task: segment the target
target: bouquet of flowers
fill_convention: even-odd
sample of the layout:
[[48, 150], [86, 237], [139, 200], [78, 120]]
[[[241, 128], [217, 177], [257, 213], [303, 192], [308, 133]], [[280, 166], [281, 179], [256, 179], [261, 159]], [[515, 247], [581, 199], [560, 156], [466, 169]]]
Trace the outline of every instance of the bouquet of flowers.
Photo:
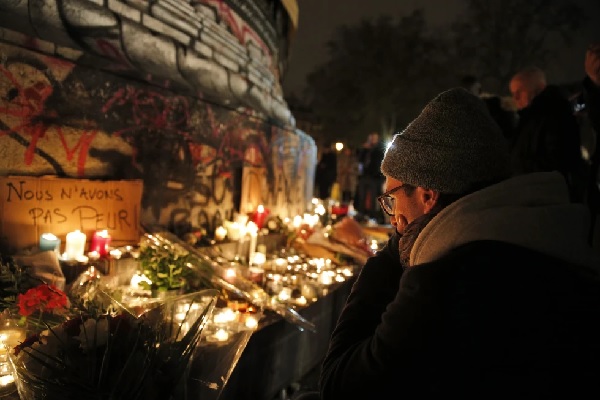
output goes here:
[[[175, 390], [188, 365], [215, 304], [218, 291], [209, 289], [167, 299], [138, 316], [121, 305], [104, 292], [87, 302], [70, 301], [64, 293], [49, 285], [43, 284], [19, 296], [19, 314], [28, 321], [36, 321], [34, 332], [22, 343], [17, 346], [9, 358], [14, 370], [20, 399], [168, 399]], [[63, 322], [47, 323], [45, 317], [58, 311], [64, 314]]]

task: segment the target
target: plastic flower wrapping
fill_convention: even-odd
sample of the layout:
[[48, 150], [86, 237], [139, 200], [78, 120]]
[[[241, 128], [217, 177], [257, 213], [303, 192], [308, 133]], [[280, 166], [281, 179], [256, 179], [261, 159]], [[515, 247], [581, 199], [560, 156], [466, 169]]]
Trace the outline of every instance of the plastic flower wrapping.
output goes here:
[[[9, 357], [15, 373], [17, 386], [21, 399], [167, 399], [174, 396], [197, 348], [216, 302], [218, 291], [208, 289], [170, 298], [155, 304], [140, 315], [136, 315], [105, 293], [100, 292], [91, 300], [81, 303], [76, 301], [71, 305], [63, 322], [53, 326], [46, 324], [46, 330], [35, 332], [19, 345]], [[19, 298], [19, 307], [30, 316], [52, 312], [63, 305], [67, 299], [65, 294], [47, 285], [40, 285], [35, 293], [26, 294]], [[37, 295], [52, 293], [50, 301]]]

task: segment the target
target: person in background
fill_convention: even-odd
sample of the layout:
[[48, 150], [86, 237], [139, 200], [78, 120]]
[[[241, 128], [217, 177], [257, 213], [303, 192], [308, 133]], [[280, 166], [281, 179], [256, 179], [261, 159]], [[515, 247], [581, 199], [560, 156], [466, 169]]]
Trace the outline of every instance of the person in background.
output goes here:
[[583, 82], [583, 101], [584, 107], [583, 111], [586, 115], [590, 123], [595, 134], [595, 145], [589, 156], [589, 177], [587, 185], [587, 203], [590, 209], [592, 221], [589, 233], [589, 242], [593, 244], [595, 227], [600, 209], [600, 119], [600, 42], [590, 43], [586, 53], [584, 65], [586, 76]]
[[384, 144], [378, 133], [372, 132], [368, 136], [366, 141], [360, 149], [358, 153], [359, 171], [358, 181], [354, 203], [354, 207], [357, 212], [356, 218], [361, 221], [365, 219], [375, 219], [378, 223], [383, 223], [383, 215], [377, 204], [377, 198], [382, 192], [382, 188], [384, 179], [380, 171], [380, 166], [385, 150]]
[[358, 399], [465, 398], [598, 398], [600, 369], [600, 261], [587, 243], [585, 236], [590, 218], [584, 205], [570, 202], [567, 184], [559, 172], [538, 172], [511, 177], [509, 149], [506, 140], [480, 100], [460, 87], [438, 94], [403, 132], [394, 136], [381, 165], [386, 192], [378, 198], [396, 231], [383, 250], [368, 259], [358, 276], [334, 330], [321, 370], [319, 387], [321, 400]]
[[585, 91], [585, 96], [586, 106], [588, 110], [588, 115], [594, 128], [598, 132], [600, 132], [600, 41], [591, 43], [586, 52], [584, 66], [586, 74], [583, 84]]
[[585, 164], [581, 155], [581, 143], [579, 127], [570, 102], [561, 92], [558, 87], [547, 84], [544, 71], [536, 67], [528, 67], [519, 71], [512, 77], [509, 87], [514, 100], [519, 111], [519, 120], [511, 147], [511, 167], [514, 174], [519, 174], [544, 171], [559, 171], [565, 179], [568, 185], [572, 201], [582, 202], [585, 190], [586, 170]]
[[332, 146], [332, 142], [327, 142], [323, 148], [321, 156], [316, 168], [315, 177], [318, 193], [318, 197], [322, 200], [327, 200], [330, 196], [332, 187], [337, 178], [337, 155]]
[[460, 83], [463, 88], [468, 91], [472, 94], [478, 97], [480, 97], [482, 93], [482, 86], [478, 79], [475, 76], [471, 75], [466, 75], [461, 78], [461, 79]]
[[338, 176], [337, 180], [340, 186], [340, 190], [342, 194], [342, 202], [348, 204], [352, 202], [354, 197], [354, 192], [357, 186], [358, 168], [358, 162], [355, 153], [351, 147], [345, 146], [342, 151], [338, 156], [338, 167], [337, 165]]
[[513, 138], [518, 121], [518, 116], [511, 103], [507, 99], [495, 94], [482, 91], [482, 86], [478, 79], [472, 75], [466, 75], [461, 80], [461, 86], [476, 96], [478, 96], [485, 104], [492, 117], [501, 129], [506, 139], [510, 142]]

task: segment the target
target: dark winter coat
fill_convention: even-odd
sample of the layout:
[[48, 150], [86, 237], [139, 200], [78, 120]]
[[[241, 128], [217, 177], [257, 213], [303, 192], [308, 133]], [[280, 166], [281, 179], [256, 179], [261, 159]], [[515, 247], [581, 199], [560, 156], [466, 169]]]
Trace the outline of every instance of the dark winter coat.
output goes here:
[[359, 150], [358, 161], [363, 165], [362, 170], [362, 175], [371, 178], [376, 178], [378, 179], [383, 178], [380, 167], [385, 154], [385, 146], [383, 142], [380, 142], [368, 148], [362, 148]]
[[354, 399], [489, 398], [584, 398], [599, 398], [600, 391], [600, 286], [598, 275], [600, 261], [585, 244], [586, 209], [583, 205], [569, 204], [566, 188], [558, 172], [517, 177], [465, 197], [442, 210], [420, 233], [411, 252], [411, 266], [402, 272], [398, 255], [398, 235], [394, 235], [383, 250], [368, 260], [357, 279], [332, 336], [328, 353], [323, 364], [320, 384], [322, 400]]
[[[590, 78], [585, 78], [583, 82], [584, 94], [586, 106], [586, 112], [589, 118], [594, 129], [600, 134], [600, 88], [594, 85]], [[600, 145], [597, 145], [597, 150], [600, 146]]]
[[588, 117], [592, 127], [595, 132], [595, 146], [591, 150], [590, 159], [588, 187], [588, 202], [591, 203], [593, 212], [600, 210], [600, 193], [597, 182], [600, 178], [600, 92], [600, 88], [596, 86], [588, 77], [583, 80], [585, 106], [586, 105], [584, 112]]
[[578, 123], [574, 115], [571, 104], [556, 86], [548, 86], [539, 95], [534, 98], [529, 106], [519, 112], [519, 121], [511, 148], [512, 157], [511, 164], [514, 174], [548, 171], [559, 171], [568, 182], [572, 199], [581, 202], [585, 183], [585, 167], [581, 155], [581, 141]]
[[336, 180], [337, 176], [337, 154], [330, 150], [323, 153], [320, 160], [317, 165], [316, 178], [318, 184], [322, 182], [329, 185], [333, 184]]

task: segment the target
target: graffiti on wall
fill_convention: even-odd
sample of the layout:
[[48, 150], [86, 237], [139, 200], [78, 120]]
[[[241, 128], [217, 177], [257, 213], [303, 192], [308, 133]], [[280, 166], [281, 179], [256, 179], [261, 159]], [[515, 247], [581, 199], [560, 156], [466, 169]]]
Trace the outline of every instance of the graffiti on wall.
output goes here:
[[302, 212], [312, 193], [312, 168], [316, 154], [314, 141], [301, 132], [288, 131], [272, 125], [245, 109], [228, 109], [144, 83], [127, 79], [6, 44], [0, 44], [0, 175], [53, 175], [63, 177], [109, 179], [142, 179], [144, 183], [142, 203], [142, 223], [159, 224], [178, 232], [200, 228], [212, 231], [224, 219], [231, 219], [234, 212], [249, 207], [247, 199], [242, 198], [242, 180], [244, 169], [261, 171], [259, 198], [247, 197], [262, 202], [283, 217]]

